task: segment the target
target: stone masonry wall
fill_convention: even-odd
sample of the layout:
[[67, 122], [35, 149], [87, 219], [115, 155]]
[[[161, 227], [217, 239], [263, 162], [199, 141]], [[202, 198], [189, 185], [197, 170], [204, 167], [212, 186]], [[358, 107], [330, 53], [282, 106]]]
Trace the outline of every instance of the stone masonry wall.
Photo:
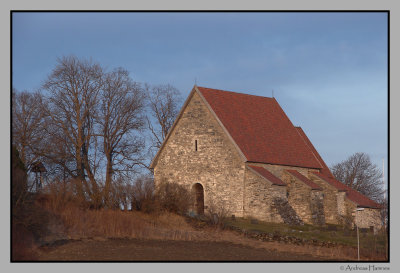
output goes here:
[[[195, 92], [189, 102], [180, 119], [177, 123], [169, 138], [160, 154], [154, 170], [155, 185], [164, 179], [170, 182], [175, 182], [187, 186], [190, 190], [195, 183], [200, 183], [204, 189], [204, 201], [205, 211], [212, 206], [222, 207], [230, 213], [240, 217], [243, 217], [244, 170], [245, 166], [236, 149], [221, 127], [201, 99], [199, 95]], [[195, 142], [197, 139], [197, 152], [195, 149]]]
[[382, 228], [382, 224], [379, 209], [365, 208], [361, 211], [357, 211], [355, 215], [355, 222], [359, 227], [360, 228], [370, 228], [370, 226], [374, 226], [374, 231], [378, 231]]
[[345, 200], [346, 192], [342, 191], [341, 191], [337, 193], [337, 199], [338, 211], [338, 215], [343, 217], [344, 216], [346, 215]]
[[316, 169], [312, 169], [300, 167], [288, 166], [279, 165], [260, 163], [251, 163], [251, 165], [264, 167], [265, 168], [277, 177], [283, 180], [284, 175], [286, 175], [285, 169], [286, 170], [295, 170], [307, 177], [309, 177], [310, 172], [314, 172], [318, 170]]
[[352, 228], [354, 227], [356, 212], [357, 205], [351, 201], [345, 198], [344, 207], [345, 212], [343, 216], [341, 216], [341, 224], [348, 227]]
[[281, 223], [283, 221], [277, 210], [273, 206], [275, 198], [286, 200], [286, 186], [281, 186], [273, 185], [246, 167], [245, 176], [245, 200], [244, 204], [245, 210], [244, 217], [253, 217], [259, 219], [263, 221]]
[[[309, 178], [316, 184], [323, 189], [324, 195], [324, 206], [325, 222], [331, 224], [340, 224], [341, 222], [341, 218], [339, 215], [338, 210], [339, 210], [338, 206], [340, 199], [338, 201], [338, 194], [339, 194], [338, 190], [327, 182], [323, 181], [317, 177], [313, 175], [310, 175]], [[342, 202], [341, 204], [341, 208], [342, 212], [344, 210], [343, 206], [344, 206]]]
[[[324, 206], [324, 198], [325, 194], [321, 191], [311, 191], [311, 189], [303, 183], [292, 178], [285, 170], [295, 170], [307, 177], [311, 177], [310, 173], [317, 170], [313, 169], [298, 167], [268, 164], [262, 163], [250, 163], [253, 165], [263, 167], [282, 180], [288, 185], [287, 190], [289, 192], [289, 204], [304, 222], [313, 224], [322, 225], [325, 223]], [[291, 180], [295, 181], [295, 184], [291, 185]]]
[[324, 195], [323, 191], [317, 190], [312, 190], [311, 193], [310, 207], [312, 218], [312, 223], [315, 225], [323, 225], [325, 224], [324, 203]]
[[304, 222], [308, 224], [313, 224], [312, 213], [310, 203], [311, 205], [311, 190], [308, 186], [294, 178], [288, 174], [282, 174], [283, 181], [287, 184], [288, 198], [289, 203]]

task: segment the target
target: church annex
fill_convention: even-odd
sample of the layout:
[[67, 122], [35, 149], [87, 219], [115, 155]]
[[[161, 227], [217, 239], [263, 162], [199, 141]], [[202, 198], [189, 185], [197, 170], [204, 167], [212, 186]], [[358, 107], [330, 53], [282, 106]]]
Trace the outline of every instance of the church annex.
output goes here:
[[211, 208], [222, 208], [237, 217], [250, 217], [269, 222], [284, 222], [289, 224], [304, 223], [322, 225], [326, 223], [339, 224], [356, 224], [360, 227], [367, 228], [373, 226], [375, 230], [381, 228], [379, 205], [365, 196], [336, 180], [302, 129], [294, 126], [274, 98], [264, 97], [194, 86], [164, 142], [150, 166], [154, 171], [155, 184], [163, 182], [174, 182], [187, 186], [195, 197], [194, 211], [201, 214]]

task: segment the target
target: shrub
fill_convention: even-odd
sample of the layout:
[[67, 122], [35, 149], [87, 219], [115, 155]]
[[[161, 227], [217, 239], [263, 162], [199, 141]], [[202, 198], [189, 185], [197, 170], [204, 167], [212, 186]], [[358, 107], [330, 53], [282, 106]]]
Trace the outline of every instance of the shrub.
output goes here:
[[228, 205], [222, 201], [217, 204], [212, 198], [208, 203], [208, 208], [205, 214], [205, 215], [211, 224], [220, 228], [224, 228], [224, 221], [228, 218], [230, 214], [230, 210]]
[[193, 203], [193, 197], [190, 191], [185, 187], [176, 183], [171, 183], [163, 181], [156, 187], [154, 199], [154, 204], [156, 209], [160, 211], [167, 211], [179, 214], [184, 214], [188, 212]]
[[51, 211], [55, 212], [59, 212], [72, 205], [84, 208], [88, 208], [90, 205], [84, 198], [80, 197], [75, 193], [74, 189], [79, 182], [74, 179], [70, 179], [63, 181], [56, 179], [51, 181], [45, 186], [43, 190], [43, 194], [39, 195], [37, 201], [45, 208]]
[[154, 182], [152, 178], [148, 176], [140, 176], [135, 182], [131, 189], [131, 200], [132, 210], [134, 209], [139, 211], [150, 212], [154, 211], [155, 207], [154, 200]]

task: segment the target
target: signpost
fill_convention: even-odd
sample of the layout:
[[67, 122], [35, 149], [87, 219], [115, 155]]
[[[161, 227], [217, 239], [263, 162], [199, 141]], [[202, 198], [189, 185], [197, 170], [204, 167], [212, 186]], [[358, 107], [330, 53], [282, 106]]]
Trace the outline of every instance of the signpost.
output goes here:
[[357, 208], [356, 211], [356, 221], [355, 221], [357, 229], [357, 235], [358, 251], [358, 262], [360, 259], [360, 251], [359, 236], [359, 229], [357, 221], [357, 211], [362, 211], [365, 209], [363, 208]]

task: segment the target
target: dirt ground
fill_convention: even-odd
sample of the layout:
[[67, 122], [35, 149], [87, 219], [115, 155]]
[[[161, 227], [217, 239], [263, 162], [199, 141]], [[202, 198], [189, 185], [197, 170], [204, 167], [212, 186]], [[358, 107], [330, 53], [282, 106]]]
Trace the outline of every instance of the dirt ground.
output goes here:
[[87, 239], [78, 241], [70, 241], [58, 246], [46, 247], [42, 247], [39, 251], [38, 257], [39, 261], [312, 261], [329, 260], [329, 259], [308, 254], [276, 251], [274, 249], [256, 248], [240, 244], [236, 244], [229, 242], [201, 241], [151, 240], [153, 239], [105, 239], [99, 240]]

